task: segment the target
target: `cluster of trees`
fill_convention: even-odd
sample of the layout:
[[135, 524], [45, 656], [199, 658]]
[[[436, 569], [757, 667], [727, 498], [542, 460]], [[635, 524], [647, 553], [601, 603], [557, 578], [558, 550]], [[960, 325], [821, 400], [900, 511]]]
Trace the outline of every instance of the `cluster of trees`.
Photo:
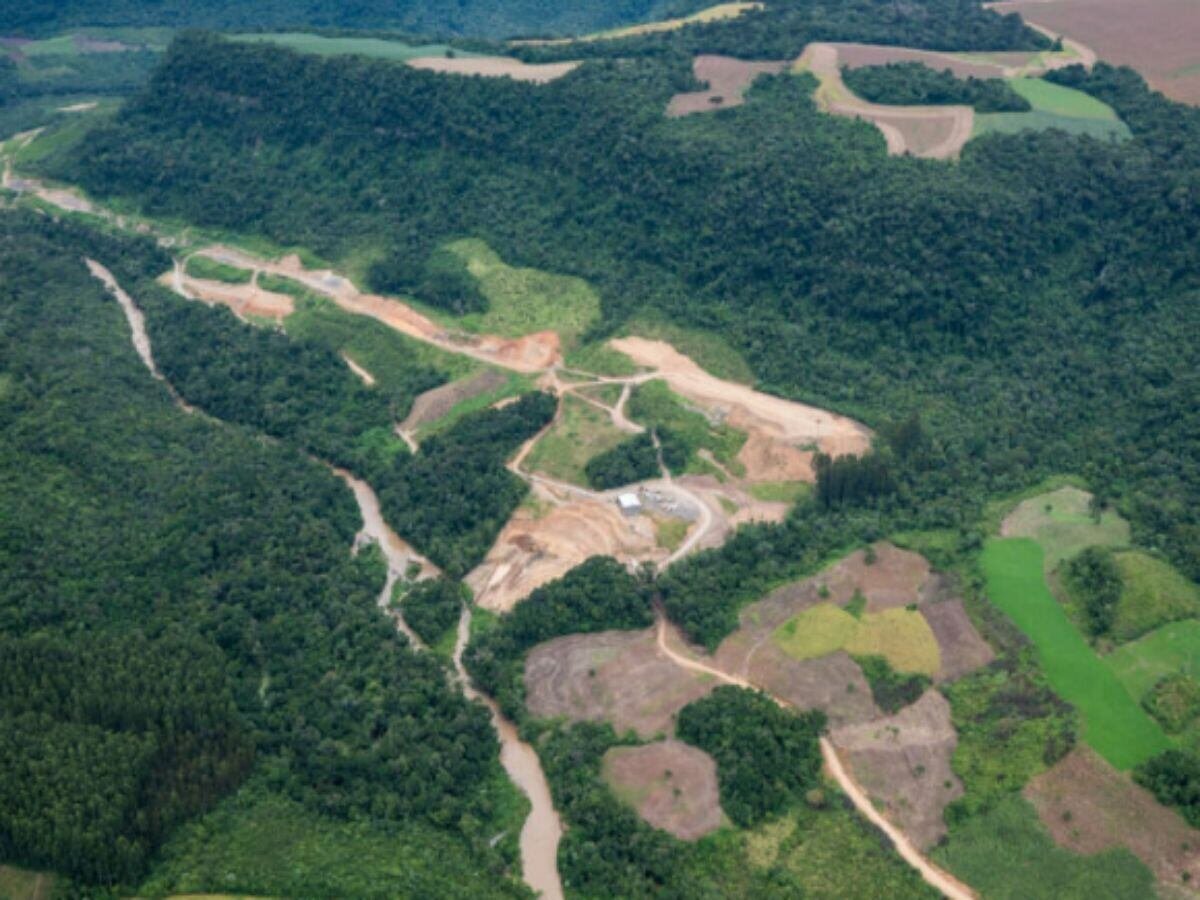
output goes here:
[[914, 673], [902, 674], [893, 669], [885, 657], [874, 655], [855, 658], [870, 686], [873, 699], [880, 709], [889, 714], [895, 713], [918, 700], [930, 684], [930, 679], [925, 675]]
[[257, 760], [250, 774], [322, 814], [377, 823], [420, 821], [467, 836], [480, 865], [502, 872], [502, 861], [481, 833], [493, 809], [498, 747], [486, 710], [463, 699], [431, 654], [414, 654], [375, 604], [386, 573], [377, 552], [349, 553], [362, 520], [350, 494], [333, 473], [285, 444], [181, 410], [138, 360], [119, 306], [82, 265], [84, 255], [104, 262], [133, 296], [141, 300], [167, 265], [153, 242], [120, 238], [39, 215], [0, 211], [0, 481], [5, 485], [0, 518], [0, 633], [17, 640], [45, 634], [57, 648], [53, 665], [36, 666], [11, 650], [0, 655], [15, 664], [0, 680], [0, 710], [13, 718], [0, 747], [5, 796], [0, 817], [5, 856], [62, 867], [87, 879], [126, 879], [145, 857], [143, 851], [182, 817], [202, 808], [243, 774], [250, 740]]
[[612, 557], [592, 557], [560, 578], [535, 590], [499, 622], [496, 627], [471, 642], [464, 655], [464, 664], [476, 685], [495, 699], [510, 717], [520, 720], [525, 717], [522, 674], [525, 654], [535, 645], [562, 635], [617, 629], [636, 629], [648, 627], [654, 621], [648, 588], [640, 583]]
[[253, 746], [234, 708], [224, 662], [215, 647], [191, 635], [167, 636], [152, 641], [137, 631], [117, 638], [106, 636], [84, 643], [50, 637], [0, 638], [0, 857], [63, 871], [88, 882], [112, 884], [138, 876], [149, 857], [175, 825], [211, 805], [241, 780], [253, 761]]
[[1195, 827], [1200, 827], [1200, 754], [1193, 750], [1173, 749], [1168, 750], [1144, 763], [1135, 770], [1134, 776], [1137, 781], [1152, 792], [1160, 802], [1177, 809], [1184, 818]]
[[939, 72], [919, 62], [898, 62], [884, 65], [842, 69], [842, 78], [847, 87], [864, 99], [876, 103], [894, 105], [948, 105], [959, 104], [971, 106], [979, 113], [1024, 112], [1031, 110], [1031, 104], [1013, 89], [1008, 82], [1000, 78], [957, 77], [948, 69]]
[[407, 589], [401, 598], [404, 619], [421, 640], [430, 645], [435, 644], [448, 630], [456, 625], [462, 613], [463, 605], [469, 598], [466, 586], [459, 582], [446, 578], [436, 578], [418, 582]]
[[817, 739], [825, 726], [825, 715], [819, 711], [797, 713], [781, 708], [765, 694], [725, 684], [707, 696], [684, 707], [677, 717], [677, 737], [708, 752], [716, 760], [722, 808], [737, 825], [749, 828], [801, 801], [808, 791], [820, 785], [821, 755]]
[[486, 311], [488, 304], [476, 278], [470, 273], [463, 259], [447, 247], [438, 247], [422, 262], [419, 256], [394, 254], [373, 264], [367, 274], [367, 279], [373, 289], [380, 292], [407, 295], [457, 316]]
[[813, 459], [816, 482], [815, 497], [817, 502], [826, 509], [834, 507], [864, 505], [895, 491], [896, 485], [884, 455], [877, 453], [867, 453], [861, 456], [845, 455], [833, 458], [823, 453], [817, 453]]
[[499, 409], [487, 409], [464, 417], [449, 429], [426, 440], [415, 455], [395, 455], [391, 467], [374, 479], [387, 522], [452, 577], [462, 576], [481, 561], [529, 488], [524, 480], [506, 469], [505, 462], [521, 445], [553, 420], [558, 401], [548, 393], [532, 392]]
[[1102, 547], [1089, 547], [1069, 561], [1065, 569], [1065, 580], [1073, 599], [1080, 601], [1088, 629], [1093, 636], [1106, 635], [1111, 629], [1123, 587], [1123, 578], [1110, 549]]
[[652, 433], [647, 431], [624, 441], [612, 448], [593, 457], [585, 466], [585, 474], [590, 486], [597, 490], [607, 490], [640, 481], [656, 478], [661, 474], [658, 449], [655, 445]]

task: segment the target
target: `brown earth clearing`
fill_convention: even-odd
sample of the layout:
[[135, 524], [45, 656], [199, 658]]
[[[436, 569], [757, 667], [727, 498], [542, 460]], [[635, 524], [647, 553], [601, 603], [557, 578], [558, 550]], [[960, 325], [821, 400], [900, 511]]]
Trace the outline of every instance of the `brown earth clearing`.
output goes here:
[[870, 444], [870, 431], [864, 426], [848, 418], [803, 404], [759, 392], [747, 386], [716, 378], [666, 342], [634, 337], [624, 337], [611, 340], [609, 345], [630, 357], [637, 365], [652, 369], [677, 393], [748, 434], [746, 458], [738, 457], [747, 467], [746, 480], [754, 481], [812, 480], [810, 447], [834, 456], [868, 451]]
[[[980, 78], [1004, 77], [1006, 66], [1018, 65], [1033, 58], [1034, 53], [1004, 54], [992, 54], [985, 60], [977, 57], [967, 58], [965, 54], [955, 54], [906, 48], [853, 43], [834, 43], [837, 52], [839, 64], [853, 69], [868, 66], [876, 66], [899, 62], [918, 62], [938, 71], [949, 69], [958, 77], [974, 76]], [[1009, 57], [1004, 61], [996, 57]]]
[[701, 55], [694, 58], [693, 69], [696, 80], [709, 84], [704, 90], [676, 94], [669, 103], [667, 113], [668, 117], [678, 117], [694, 113], [742, 105], [744, 92], [759, 75], [780, 73], [786, 68], [787, 63], [782, 61], [751, 62], [719, 55]]
[[723, 814], [720, 804], [715, 761], [705, 752], [678, 741], [669, 740], [636, 747], [615, 747], [607, 752], [603, 761], [603, 776], [617, 795], [636, 809], [641, 817], [652, 826], [666, 831], [683, 840], [695, 840], [717, 829], [722, 823]]
[[593, 555], [610, 555], [622, 560], [657, 560], [666, 556], [666, 551], [658, 546], [653, 522], [646, 516], [624, 517], [612, 502], [580, 496], [569, 500], [540, 516], [528, 508], [520, 509], [506, 525], [484, 560], [466, 579], [480, 606], [498, 612], [505, 612], [536, 588], [559, 577]]
[[540, 46], [569, 44], [576, 41], [587, 42], [618, 39], [646, 34], [677, 30], [689, 24], [708, 22], [737, 17], [748, 11], [762, 8], [762, 2], [725, 2], [699, 11], [689, 16], [635, 25], [587, 35], [576, 38], [516, 40], [509, 42], [514, 46]]
[[243, 320], [253, 317], [273, 319], [278, 323], [293, 313], [295, 308], [293, 298], [287, 295], [264, 290], [257, 285], [257, 275], [250, 283], [237, 285], [218, 281], [190, 277], [179, 266], [175, 271], [161, 276], [159, 282], [192, 299], [198, 299], [210, 305], [225, 305]]
[[1151, 794], [1114, 769], [1086, 746], [1080, 745], [1050, 769], [1034, 778], [1025, 788], [1024, 795], [1033, 803], [1043, 823], [1058, 844], [1076, 853], [1093, 854], [1115, 847], [1126, 847], [1149, 867], [1161, 883], [1184, 888], [1184, 873], [1189, 873], [1187, 884], [1192, 891], [1200, 879], [1200, 831], [1192, 828], [1177, 814], [1159, 804]]
[[562, 637], [536, 646], [526, 657], [524, 677], [528, 708], [534, 716], [547, 718], [564, 717], [571, 721], [608, 721], [619, 734], [631, 729], [644, 739], [673, 733], [675, 716], [686, 705], [708, 694], [717, 684], [715, 678], [680, 668], [658, 649], [654, 630], [642, 631], [614, 631]]
[[580, 66], [579, 62], [532, 64], [505, 57], [455, 57], [436, 56], [413, 58], [407, 62], [412, 67], [445, 74], [490, 77], [506, 77], [525, 82], [544, 84], [562, 77]]
[[928, 623], [939, 646], [941, 666], [935, 680], [939, 682], [955, 680], [986, 665], [993, 660], [995, 655], [990, 645], [980, 636], [968, 617], [961, 599], [952, 599], [921, 605], [920, 611]]
[[1150, 85], [1173, 99], [1195, 105], [1200, 103], [1200, 5], [1193, 0], [1035, 0], [1011, 0], [990, 5], [998, 12], [1018, 12], [1028, 21], [1087, 45], [1106, 61], [1130, 66], [1140, 72]]
[[868, 793], [887, 818], [903, 830], [918, 847], [926, 850], [947, 833], [943, 815], [946, 805], [963, 794], [963, 787], [949, 764], [958, 739], [951, 722], [949, 703], [935, 690], [929, 690], [916, 702], [894, 715], [867, 722], [833, 729], [830, 738], [851, 770], [853, 777]]
[[485, 369], [469, 377], [443, 385], [423, 393], [415, 399], [409, 414], [400, 427], [404, 430], [411, 433], [423, 426], [436, 422], [445, 416], [457, 405], [467, 400], [501, 387], [506, 382], [506, 375], [494, 369]]

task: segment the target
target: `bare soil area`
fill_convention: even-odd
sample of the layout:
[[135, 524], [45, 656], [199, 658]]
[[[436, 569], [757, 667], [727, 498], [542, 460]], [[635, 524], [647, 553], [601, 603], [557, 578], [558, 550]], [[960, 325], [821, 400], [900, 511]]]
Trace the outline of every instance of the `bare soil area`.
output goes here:
[[466, 579], [480, 606], [498, 612], [505, 612], [536, 588], [559, 577], [593, 555], [609, 555], [624, 560], [658, 560], [668, 553], [658, 546], [653, 522], [646, 516], [624, 517], [613, 503], [581, 496], [550, 509], [545, 515], [538, 516], [528, 509], [519, 510], [507, 524], [484, 560]]
[[506, 77], [521, 81], [542, 84], [561, 78], [579, 66], [579, 62], [532, 64], [506, 57], [455, 57], [436, 56], [413, 58], [407, 62], [411, 67], [447, 74], [489, 77]]
[[241, 319], [250, 317], [268, 318], [280, 322], [294, 311], [294, 299], [288, 295], [266, 291], [257, 286], [257, 277], [247, 284], [236, 285], [218, 281], [190, 277], [182, 269], [172, 273], [168, 273], [160, 278], [159, 282], [193, 299], [198, 299], [210, 305], [225, 305]]
[[1036, 23], [1051, 32], [1078, 40], [1110, 63], [1128, 65], [1140, 72], [1155, 89], [1176, 100], [1194, 105], [1200, 104], [1200, 5], [1191, 0], [1018, 0], [990, 4], [998, 12], [1018, 12], [1031, 24]]
[[941, 665], [935, 680], [939, 682], [952, 681], [989, 664], [996, 657], [990, 645], [981, 637], [968, 616], [961, 600], [954, 599], [941, 602], [925, 604], [919, 608], [930, 627], [939, 646]]
[[564, 717], [571, 721], [608, 721], [619, 734], [631, 729], [644, 738], [673, 733], [675, 716], [684, 706], [708, 694], [718, 684], [713, 677], [680, 668], [658, 649], [654, 631], [614, 631], [562, 637], [536, 646], [526, 657], [524, 677], [529, 711], [537, 717]]
[[401, 425], [402, 429], [411, 433], [423, 426], [440, 420], [460, 403], [498, 388], [504, 384], [506, 379], [502, 373], [494, 369], [485, 369], [470, 377], [443, 385], [421, 394], [414, 401], [408, 416]]
[[669, 740], [636, 747], [616, 747], [608, 751], [603, 760], [603, 776], [619, 797], [632, 805], [646, 822], [683, 840], [695, 840], [717, 829], [722, 824], [723, 814], [720, 804], [715, 760], [703, 751], [678, 741]]
[[1116, 847], [1126, 847], [1147, 865], [1163, 884], [1184, 887], [1184, 872], [1188, 873], [1191, 890], [1200, 880], [1200, 831], [1192, 828], [1174, 812], [1160, 805], [1151, 794], [1114, 769], [1090, 749], [1081, 745], [1047, 771], [1036, 777], [1026, 787], [1023, 794], [1032, 802], [1045, 826], [1059, 845], [1077, 853], [1092, 854]]
[[811, 452], [803, 448], [814, 447], [832, 456], [865, 452], [870, 446], [870, 430], [851, 419], [810, 406], [759, 392], [747, 386], [716, 378], [666, 342], [636, 337], [624, 337], [609, 341], [613, 348], [629, 356], [637, 365], [652, 369], [678, 394], [724, 419], [730, 426], [747, 432], [749, 452], [742, 461], [747, 467], [746, 479], [752, 481], [812, 480]]
[[708, 87], [703, 90], [676, 94], [671, 100], [667, 109], [667, 117], [678, 117], [690, 114], [742, 105], [744, 92], [760, 74], [777, 74], [786, 68], [787, 63], [783, 61], [747, 61], [719, 55], [699, 55], [693, 61], [694, 76], [698, 81], [707, 83]]
[[886, 817], [901, 829], [920, 849], [928, 849], [946, 834], [943, 811], [948, 804], [963, 794], [963, 787], [949, 764], [958, 739], [951, 722], [949, 703], [936, 690], [929, 690], [916, 702], [894, 715], [833, 729], [829, 737], [851, 770], [854, 780], [865, 789]]
[[899, 62], [918, 62], [938, 71], [949, 69], [955, 75], [962, 78], [970, 77], [989, 78], [1004, 76], [1006, 65], [1018, 65], [1033, 58], [1036, 54], [1032, 53], [1011, 54], [1007, 63], [1000, 60], [964, 59], [963, 55], [907, 48], [853, 43], [834, 43], [838, 56], [839, 63], [852, 69], [869, 66], [876, 66]]

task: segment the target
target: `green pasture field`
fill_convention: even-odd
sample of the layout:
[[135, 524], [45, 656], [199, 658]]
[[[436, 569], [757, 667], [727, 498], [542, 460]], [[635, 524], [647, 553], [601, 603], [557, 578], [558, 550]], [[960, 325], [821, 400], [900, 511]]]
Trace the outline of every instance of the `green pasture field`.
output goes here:
[[1112, 631], [1114, 638], [1123, 642], [1139, 637], [1166, 623], [1183, 619], [1200, 617], [1200, 588], [1182, 575], [1168, 562], [1139, 551], [1117, 552], [1115, 559], [1124, 583], [1117, 605]]
[[989, 539], [981, 557], [989, 598], [1033, 641], [1048, 680], [1056, 692], [1079, 709], [1084, 721], [1084, 739], [1117, 769], [1127, 770], [1170, 746], [1170, 742], [1155, 721], [1136, 703], [1111, 668], [1092, 651], [1048, 589], [1043, 575], [1044, 555], [1041, 545], [1029, 538]]
[[1105, 660], [1133, 697], [1142, 698], [1161, 678], [1178, 672], [1200, 680], [1200, 620], [1187, 620], [1166, 625], [1110, 653]]
[[778, 502], [795, 503], [809, 496], [812, 491], [812, 485], [804, 482], [794, 481], [781, 481], [779, 482], [762, 482], [749, 485], [749, 492], [756, 499], [766, 502]]
[[1038, 818], [1034, 808], [1022, 797], [1013, 793], [983, 814], [974, 816], [953, 828], [948, 843], [932, 851], [933, 858], [990, 900], [1028, 900], [1032, 898], [1054, 898], [1058, 900], [1125, 900], [1136, 897], [1154, 897], [1153, 876], [1149, 869], [1124, 847], [1089, 855], [1080, 855], [1057, 846]]
[[993, 113], [977, 115], [975, 119], [973, 137], [988, 133], [1014, 133], [1025, 130], [1061, 129], [1072, 134], [1084, 134], [1099, 138], [1114, 137], [1127, 140], [1131, 135], [1128, 128], [1108, 105], [1080, 91], [1051, 83], [1038, 78], [1019, 77], [1008, 80], [1013, 89], [1032, 104], [1032, 111], [1021, 113]]
[[1043, 547], [1047, 572], [1054, 570], [1059, 564], [1091, 546], [1125, 547], [1130, 541], [1130, 525], [1111, 508], [1104, 510], [1097, 522], [1089, 509], [1092, 495], [1081, 489], [1068, 485], [1049, 492], [1038, 494], [1022, 501], [1004, 519], [1004, 535], [1012, 537], [1027, 537], [1035, 540]]
[[361, 37], [330, 37], [300, 32], [285, 32], [281, 33], [255, 33], [231, 35], [232, 40], [250, 43], [274, 43], [299, 52], [328, 56], [345, 55], [358, 55], [381, 59], [403, 62], [419, 57], [444, 56], [449, 52], [465, 57], [478, 55], [466, 51], [454, 50], [447, 44], [430, 44], [414, 45], [400, 41]]
[[187, 259], [185, 267], [186, 274], [190, 277], [207, 280], [211, 280], [234, 285], [249, 284], [253, 277], [252, 271], [230, 265], [202, 256], [192, 256]]

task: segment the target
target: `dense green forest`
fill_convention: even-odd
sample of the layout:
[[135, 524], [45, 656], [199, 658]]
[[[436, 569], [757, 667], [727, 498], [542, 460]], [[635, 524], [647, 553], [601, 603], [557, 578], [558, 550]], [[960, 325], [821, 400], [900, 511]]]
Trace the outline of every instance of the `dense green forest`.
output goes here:
[[703, 0], [521, 0], [361, 0], [350, 4], [327, 0], [309, 0], [300, 4], [286, 0], [260, 0], [251, 4], [234, 0], [90, 0], [6, 0], [0, 4], [0, 15], [6, 34], [47, 35], [76, 25], [203, 27], [230, 30], [247, 30], [310, 27], [367, 29], [393, 28], [426, 34], [455, 34], [498, 37], [520, 34], [568, 34], [581, 33], [693, 11], [709, 4]]
[[956, 77], [950, 70], [938, 71], [918, 62], [899, 62], [879, 66], [843, 67], [842, 78], [848, 88], [869, 102], [893, 105], [929, 105], [962, 104], [972, 106], [979, 113], [1024, 112], [1032, 108], [1029, 101], [1016, 92], [1004, 79], [996, 78]]
[[248, 773], [267, 790], [303, 803], [313, 817], [436, 827], [496, 874], [496, 894], [509, 891], [501, 857], [487, 847], [498, 747], [485, 710], [462, 699], [432, 656], [414, 654], [375, 605], [385, 572], [377, 553], [350, 554], [360, 517], [347, 488], [320, 464], [249, 429], [183, 413], [137, 359], [120, 307], [82, 265], [82, 256], [101, 259], [134, 295], [149, 295], [164, 258], [151, 242], [111, 237], [42, 216], [7, 211], [0, 213], [0, 623], [5, 638], [0, 713], [7, 721], [0, 753], [0, 844], [7, 859], [58, 867], [87, 881], [132, 883], [161, 839], [182, 819], [203, 810]]
[[465, 602], [469, 599], [468, 591], [463, 584], [447, 578], [436, 578], [419, 582], [408, 588], [400, 598], [404, 619], [421, 640], [428, 644], [434, 644], [458, 622]]

